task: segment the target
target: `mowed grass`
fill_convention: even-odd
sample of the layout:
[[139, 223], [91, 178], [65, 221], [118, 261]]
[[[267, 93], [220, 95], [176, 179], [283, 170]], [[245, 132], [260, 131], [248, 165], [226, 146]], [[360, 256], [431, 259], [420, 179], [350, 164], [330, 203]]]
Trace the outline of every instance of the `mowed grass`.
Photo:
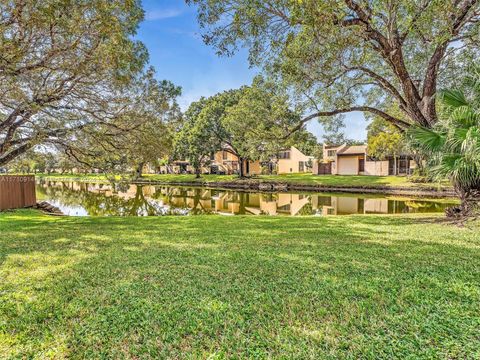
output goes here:
[[[144, 179], [168, 182], [218, 182], [249, 181], [272, 182], [284, 183], [327, 186], [350, 187], [420, 187], [425, 185], [410, 182], [406, 176], [369, 176], [361, 175], [357, 176], [353, 175], [314, 175], [310, 173], [299, 173], [295, 174], [273, 175], [263, 175], [255, 176], [245, 179], [239, 179], [238, 176], [230, 175], [202, 175], [201, 179], [196, 179], [194, 175], [172, 175], [168, 174], [156, 175], [144, 175]], [[433, 187], [439, 186], [436, 184], [429, 184], [426, 186]]]
[[297, 183], [313, 185], [335, 186], [368, 187], [382, 186], [393, 187], [418, 186], [419, 184], [412, 183], [406, 176], [390, 176], [346, 175], [316, 175], [306, 173], [302, 174], [269, 175], [262, 175], [260, 178], [265, 181], [275, 181], [291, 183]]
[[175, 359], [271, 358], [294, 359], [480, 359], [479, 335], [480, 331], [480, 227], [478, 223], [463, 228], [439, 224], [440, 217], [361, 216], [320, 218], [230, 217], [211, 216], [144, 218], [59, 218], [43, 216], [31, 211], [0, 214], [0, 358]]

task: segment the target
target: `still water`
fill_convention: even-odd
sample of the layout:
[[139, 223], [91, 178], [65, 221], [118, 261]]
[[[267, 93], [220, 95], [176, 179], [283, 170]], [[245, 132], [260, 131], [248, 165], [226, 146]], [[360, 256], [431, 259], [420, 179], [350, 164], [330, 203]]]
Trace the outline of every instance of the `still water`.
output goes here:
[[289, 192], [270, 193], [248, 192], [203, 188], [160, 186], [139, 186], [135, 185], [45, 181], [37, 184], [37, 196], [39, 200], [46, 201], [59, 208], [64, 214], [74, 216], [149, 216], [215, 214], [228, 215], [279, 215], [290, 216], [309, 215], [314, 216], [364, 214], [424, 213], [443, 212], [445, 208], [454, 204], [453, 200], [434, 200], [402, 198], [384, 195], [374, 196], [369, 195]]

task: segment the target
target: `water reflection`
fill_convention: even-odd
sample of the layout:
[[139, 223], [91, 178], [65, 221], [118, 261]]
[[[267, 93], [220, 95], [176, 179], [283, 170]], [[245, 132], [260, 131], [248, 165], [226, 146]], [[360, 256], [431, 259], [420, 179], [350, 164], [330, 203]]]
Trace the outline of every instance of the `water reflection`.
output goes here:
[[439, 201], [412, 199], [395, 199], [387, 196], [363, 197], [356, 194], [296, 193], [254, 193], [201, 188], [158, 186], [119, 185], [48, 181], [37, 184], [37, 195], [39, 199], [45, 200], [58, 207], [66, 214], [77, 216], [148, 216], [214, 214], [233, 215], [284, 215], [288, 216], [307, 215], [389, 214], [398, 213], [431, 212], [443, 212], [445, 208], [453, 204], [447, 201]]

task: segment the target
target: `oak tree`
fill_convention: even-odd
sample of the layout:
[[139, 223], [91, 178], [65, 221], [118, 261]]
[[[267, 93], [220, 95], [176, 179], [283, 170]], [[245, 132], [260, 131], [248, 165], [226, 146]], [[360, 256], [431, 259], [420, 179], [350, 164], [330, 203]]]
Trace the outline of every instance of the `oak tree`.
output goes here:
[[[439, 85], [444, 86], [454, 83], [469, 61], [478, 57], [479, 46], [480, 4], [478, 0], [274, 0], [262, 1], [227, 0], [187, 0], [187, 4], [197, 4], [199, 21], [204, 30], [204, 41], [217, 49], [219, 54], [231, 55], [241, 47], [247, 47], [250, 51], [250, 60], [253, 65], [262, 65], [267, 70], [280, 76], [282, 80], [291, 85], [310, 105], [311, 113], [306, 113], [296, 130], [312, 119], [358, 111], [381, 117], [402, 131], [408, 128], [413, 124], [431, 128], [438, 120], [435, 96]], [[387, 110], [394, 103], [403, 112], [403, 118], [396, 117]]]
[[129, 109], [125, 104], [125, 89], [133, 77], [143, 68], [147, 58], [147, 53], [143, 45], [133, 39], [139, 22], [144, 16], [139, 0], [46, 0], [40, 1], [17, 0], [0, 2], [0, 167], [37, 145], [66, 143], [75, 138], [82, 138], [84, 130], [96, 124], [114, 127], [119, 116]]

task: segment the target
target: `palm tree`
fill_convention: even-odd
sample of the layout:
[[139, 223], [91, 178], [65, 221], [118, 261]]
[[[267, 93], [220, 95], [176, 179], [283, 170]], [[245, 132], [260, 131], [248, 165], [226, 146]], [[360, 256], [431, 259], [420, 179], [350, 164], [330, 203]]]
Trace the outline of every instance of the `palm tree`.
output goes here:
[[480, 79], [480, 67], [472, 70], [465, 82], [465, 90], [454, 89], [441, 91], [439, 95], [441, 102], [441, 119], [436, 127], [429, 129], [422, 127], [417, 127], [412, 130], [412, 134], [415, 144], [428, 155], [431, 174], [437, 179], [450, 179], [461, 201], [461, 206], [454, 211], [450, 211], [450, 215], [468, 216], [480, 208]]

